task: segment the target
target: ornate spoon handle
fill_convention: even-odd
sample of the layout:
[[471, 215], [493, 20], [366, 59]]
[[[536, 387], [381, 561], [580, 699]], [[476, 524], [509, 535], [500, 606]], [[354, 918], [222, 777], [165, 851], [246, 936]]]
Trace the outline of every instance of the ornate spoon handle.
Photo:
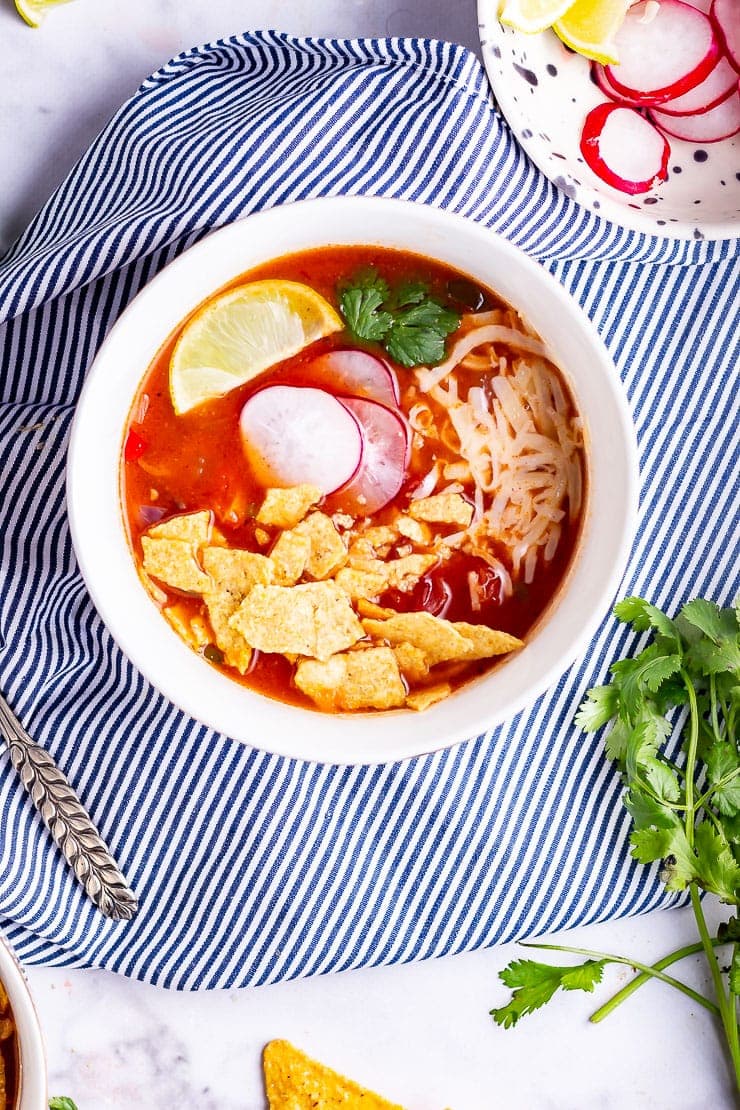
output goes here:
[[51, 835], [86, 894], [104, 915], [115, 920], [131, 920], [138, 912], [138, 902], [97, 831], [90, 817], [70, 785], [49, 754], [32, 740], [0, 693], [0, 732], [5, 734], [12, 763]]

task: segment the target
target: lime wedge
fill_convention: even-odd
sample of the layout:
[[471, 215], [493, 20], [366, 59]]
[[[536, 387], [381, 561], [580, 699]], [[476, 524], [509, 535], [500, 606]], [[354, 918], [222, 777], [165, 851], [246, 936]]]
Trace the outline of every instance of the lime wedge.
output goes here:
[[614, 37], [624, 21], [627, 12], [630, 6], [631, 0], [575, 0], [564, 15], [557, 19], [554, 23], [553, 29], [563, 42], [578, 53], [604, 64], [617, 64], [619, 59], [614, 44]]
[[565, 13], [572, 4], [574, 0], [504, 0], [499, 17], [501, 22], [515, 29], [525, 33], [538, 33], [548, 28]]
[[70, 0], [15, 0], [15, 5], [19, 14], [28, 25], [35, 28], [39, 27], [51, 8], [70, 2]]
[[170, 364], [170, 394], [175, 412], [179, 415], [209, 400], [215, 399], [246, 383], [270, 367], [298, 353], [310, 344], [343, 328], [343, 322], [331, 305], [310, 287], [296, 282], [275, 279], [249, 283], [225, 293], [210, 301], [189, 320], [175, 347]]

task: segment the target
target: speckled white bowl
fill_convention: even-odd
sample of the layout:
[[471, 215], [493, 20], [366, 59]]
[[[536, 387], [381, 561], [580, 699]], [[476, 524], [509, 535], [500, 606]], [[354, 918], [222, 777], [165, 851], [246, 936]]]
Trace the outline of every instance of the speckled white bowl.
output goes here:
[[0, 935], [0, 979], [6, 988], [17, 1027], [20, 1056], [20, 1088], [17, 1110], [48, 1110], [48, 1100], [45, 1056], [40, 1024], [24, 974], [18, 961], [7, 941]]
[[[634, 429], [618, 374], [592, 323], [554, 278], [506, 240], [474, 222], [425, 206], [378, 198], [329, 198], [276, 207], [215, 232], [175, 260], [138, 295], [110, 332], [91, 369], [76, 413], [68, 459], [68, 510], [78, 562], [96, 606], [121, 648], [155, 686], [189, 714], [227, 735], [260, 748], [318, 762], [373, 763], [410, 757], [451, 745], [515, 714], [553, 683], [586, 646], [612, 600], [623, 572], [635, 527], [638, 480]], [[589, 466], [589, 502], [578, 554], [564, 589], [521, 652], [420, 715], [406, 710], [377, 714], [329, 715], [291, 706], [250, 691], [207, 664], [186, 646], [163, 618], [141, 584], [127, 540], [121, 508], [119, 467], [124, 431], [135, 391], [161, 344], [183, 318], [213, 292], [260, 263], [292, 252], [328, 245], [364, 244], [403, 249], [436, 259], [469, 274], [517, 307], [548, 345], [569, 382], [587, 431]]]
[[497, 104], [523, 150], [557, 187], [581, 204], [616, 223], [641, 232], [679, 239], [722, 239], [736, 237], [740, 228], [740, 136], [703, 146], [670, 138], [669, 179], [645, 195], [630, 196], [608, 186], [586, 166], [579, 148], [581, 128], [588, 111], [607, 99], [591, 80], [589, 60], [569, 51], [552, 31], [529, 36], [500, 25], [497, 16], [500, 0], [478, 0], [479, 25], [483, 59]]

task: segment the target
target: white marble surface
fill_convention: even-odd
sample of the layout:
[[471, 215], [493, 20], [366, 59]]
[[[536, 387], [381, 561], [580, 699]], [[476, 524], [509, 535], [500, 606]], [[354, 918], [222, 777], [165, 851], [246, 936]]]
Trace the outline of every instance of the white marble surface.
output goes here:
[[[364, 971], [250, 991], [192, 995], [168, 993], [101, 972], [28, 970], [46, 1034], [51, 1091], [73, 1095], [82, 1110], [169, 1110], [190, 1105], [205, 1110], [257, 1110], [264, 1105], [259, 1068], [260, 1049], [271, 1037], [285, 1037], [415, 1110], [577, 1110], [667, 1108], [674, 1110], [720, 1110], [733, 1104], [719, 1039], [711, 1019], [697, 1006], [659, 986], [650, 985], [601, 1026], [589, 1026], [586, 1016], [623, 980], [615, 970], [595, 996], [569, 995], [509, 1032], [494, 1027], [487, 1012], [505, 996], [495, 977], [513, 953], [503, 948], [421, 965]], [[10, 0], [0, 0], [0, 251], [14, 239], [119, 104], [151, 70], [182, 48], [241, 30], [268, 27], [313, 35], [424, 34], [476, 45], [475, 0], [124, 0], [81, 0], [55, 13], [40, 32], [29, 30], [16, 18]], [[570, 933], [567, 941], [652, 959], [694, 937], [692, 919], [682, 911]]]

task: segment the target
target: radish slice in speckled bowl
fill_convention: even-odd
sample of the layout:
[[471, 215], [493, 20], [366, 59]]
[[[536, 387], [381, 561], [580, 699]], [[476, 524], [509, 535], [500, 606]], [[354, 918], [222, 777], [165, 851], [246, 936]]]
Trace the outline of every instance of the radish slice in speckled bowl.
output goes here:
[[[552, 31], [528, 36], [498, 23], [498, 0], [478, 0], [478, 8], [482, 55], [497, 104], [523, 150], [560, 190], [597, 214], [636, 231], [679, 239], [723, 239], [736, 237], [740, 212], [740, 134], [718, 140], [682, 138], [666, 134], [669, 124], [662, 128], [670, 148], [666, 180], [657, 182], [645, 192], [631, 195], [602, 179], [588, 164], [580, 145], [586, 116], [599, 105], [620, 100], [616, 87], [612, 95], [597, 84], [589, 60], [569, 50]], [[691, 0], [690, 6], [706, 17], [712, 8], [711, 0]], [[731, 10], [738, 0], [714, 0], [722, 10]], [[683, 132], [687, 117], [678, 120]], [[716, 33], [722, 49], [722, 34]], [[711, 64], [703, 79], [709, 79]]]

